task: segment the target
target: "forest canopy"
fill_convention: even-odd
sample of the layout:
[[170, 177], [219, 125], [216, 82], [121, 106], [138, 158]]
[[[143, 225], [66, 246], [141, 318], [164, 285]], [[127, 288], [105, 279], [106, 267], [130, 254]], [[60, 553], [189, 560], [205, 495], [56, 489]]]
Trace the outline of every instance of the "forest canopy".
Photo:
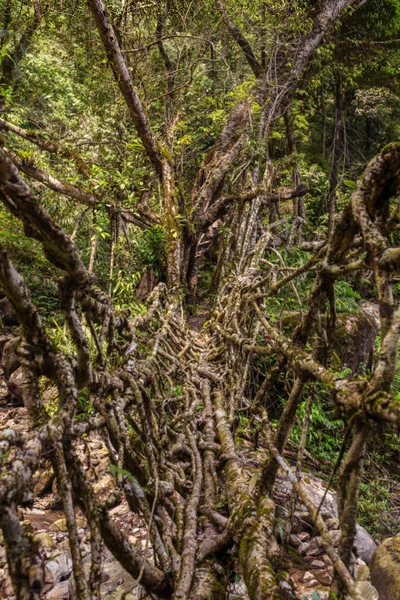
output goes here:
[[[400, 0], [164, 0], [0, 0], [0, 334], [0, 523], [4, 558], [0, 592], [18, 600], [46, 598], [105, 599], [104, 564], [115, 564], [130, 576], [132, 587], [117, 598], [229, 599], [395, 599], [389, 585], [400, 586], [400, 564], [388, 575], [379, 558], [399, 529], [398, 428], [400, 421], [400, 376], [397, 353], [400, 330]], [[69, 571], [49, 582], [51, 554], [29, 517], [42, 508], [63, 514]], [[376, 552], [366, 577], [360, 578], [360, 523]], [[333, 491], [337, 494], [332, 515], [324, 510]], [[324, 490], [316, 501], [309, 488], [310, 481]], [[133, 523], [145, 540], [143, 548], [132, 534]], [[315, 585], [304, 588], [310, 569]]]

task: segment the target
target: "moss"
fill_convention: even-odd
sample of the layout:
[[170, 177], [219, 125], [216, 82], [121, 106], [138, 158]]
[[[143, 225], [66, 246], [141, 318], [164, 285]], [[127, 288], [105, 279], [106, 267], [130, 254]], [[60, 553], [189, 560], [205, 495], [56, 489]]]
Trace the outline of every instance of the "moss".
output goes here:
[[377, 549], [373, 557], [371, 565], [371, 581], [378, 591], [380, 600], [393, 600], [398, 597], [400, 586], [400, 535], [386, 540]]

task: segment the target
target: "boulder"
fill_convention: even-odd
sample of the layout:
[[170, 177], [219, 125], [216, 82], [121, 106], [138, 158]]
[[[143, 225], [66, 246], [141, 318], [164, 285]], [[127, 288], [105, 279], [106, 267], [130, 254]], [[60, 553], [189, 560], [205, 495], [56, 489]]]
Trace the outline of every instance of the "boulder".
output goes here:
[[[67, 523], [66, 518], [62, 518], [53, 522], [49, 529], [52, 531], [67, 532]], [[81, 519], [77, 518], [76, 523], [77, 527], [85, 527], [85, 523], [86, 522]]]
[[103, 502], [109, 499], [111, 495], [117, 491], [115, 478], [111, 475], [107, 473], [97, 481], [93, 486], [93, 490], [99, 500]]
[[[371, 365], [376, 336], [380, 325], [378, 305], [367, 301], [361, 301], [358, 305], [358, 310], [353, 312], [337, 313], [336, 326], [329, 346], [327, 359], [336, 370], [351, 369], [353, 374], [363, 371]], [[288, 334], [293, 333], [299, 322], [299, 313], [295, 311], [284, 311], [282, 315], [282, 326]]]
[[48, 533], [44, 532], [41, 532], [35, 535], [36, 539], [43, 548], [49, 550], [53, 549], [55, 546], [54, 542], [52, 538]]
[[371, 367], [376, 336], [378, 331], [379, 319], [377, 320], [363, 305], [362, 310], [352, 313], [337, 314], [337, 326], [332, 338], [333, 353], [340, 359], [341, 365], [336, 367], [343, 369], [347, 368], [351, 369], [352, 375]]
[[18, 326], [19, 322], [15, 311], [11, 303], [6, 296], [0, 299], [0, 314], [1, 324], [4, 326]]
[[371, 582], [378, 592], [380, 600], [394, 600], [398, 598], [400, 593], [400, 535], [387, 539], [380, 544], [373, 555], [370, 566], [371, 574]]
[[18, 337], [13, 337], [7, 341], [4, 345], [2, 353], [1, 363], [4, 373], [6, 379], [8, 379], [18, 368], [20, 364], [19, 358], [17, 354], [17, 350], [21, 339], [18, 335]]
[[55, 585], [53, 589], [48, 592], [46, 596], [47, 600], [67, 600], [71, 597], [70, 592], [70, 587], [69, 582], [68, 580], [62, 581]]
[[356, 550], [357, 556], [361, 559], [368, 565], [370, 562], [374, 553], [376, 550], [377, 546], [376, 544], [368, 532], [361, 526], [358, 523], [356, 527], [357, 528], [356, 535], [354, 543]]
[[[370, 582], [366, 581], [359, 581], [356, 588], [360, 595], [363, 600], [382, 600], [382, 596], [379, 596], [378, 592], [374, 586]], [[345, 600], [352, 600], [352, 597], [347, 595]], [[398, 597], [393, 597], [393, 600]]]
[[21, 368], [23, 367], [18, 367], [10, 376], [7, 383], [9, 392], [9, 400], [13, 406], [17, 406], [21, 407], [24, 406], [24, 398], [29, 399], [31, 390], [29, 378], [28, 379], [26, 372]]
[[[292, 490], [292, 485], [288, 478], [279, 473], [277, 477], [273, 494], [273, 498], [276, 504], [277, 517], [285, 519], [289, 512], [290, 499]], [[315, 506], [319, 506], [326, 490], [326, 483], [309, 473], [302, 473], [302, 485], [308, 496]], [[320, 512], [322, 516], [325, 520], [332, 518], [338, 519], [337, 497], [335, 492], [328, 490]], [[304, 521], [311, 525], [310, 518], [306, 509], [299, 501], [296, 506], [295, 515], [300, 525], [300, 531], [304, 531]]]
[[65, 551], [57, 552], [56, 550], [53, 559], [48, 561], [45, 566], [45, 583], [48, 589], [61, 581], [67, 580], [70, 576], [72, 572], [72, 560], [69, 552]]
[[[322, 516], [326, 522], [329, 532], [329, 536], [334, 546], [338, 546], [340, 536], [338, 516], [337, 496], [335, 492], [328, 490], [320, 511]], [[276, 482], [273, 494], [273, 498], [276, 504], [276, 514], [278, 518], [286, 519], [289, 513], [290, 499], [292, 490], [292, 486], [288, 478], [279, 473]], [[367, 531], [361, 526], [357, 524], [357, 530], [354, 545], [357, 555], [368, 565], [376, 549], [376, 545], [373, 539]], [[308, 494], [309, 499], [313, 502], [314, 506], [318, 507], [326, 491], [326, 484], [322, 481], [313, 475], [308, 473], [302, 473], [302, 486]], [[293, 533], [297, 534], [304, 530], [305, 525], [309, 524], [311, 529], [312, 522], [305, 507], [298, 501], [295, 509]], [[316, 550], [307, 540], [299, 546], [299, 553], [316, 556]]]

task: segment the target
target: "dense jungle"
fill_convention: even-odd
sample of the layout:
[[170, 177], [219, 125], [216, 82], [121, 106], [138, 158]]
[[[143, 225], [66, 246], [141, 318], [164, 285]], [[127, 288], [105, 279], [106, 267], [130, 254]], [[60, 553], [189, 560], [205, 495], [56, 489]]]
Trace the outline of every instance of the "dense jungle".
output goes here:
[[400, 600], [400, 361], [397, 355], [400, 331], [400, 0], [0, 0], [0, 598], [19, 600], [160, 600]]

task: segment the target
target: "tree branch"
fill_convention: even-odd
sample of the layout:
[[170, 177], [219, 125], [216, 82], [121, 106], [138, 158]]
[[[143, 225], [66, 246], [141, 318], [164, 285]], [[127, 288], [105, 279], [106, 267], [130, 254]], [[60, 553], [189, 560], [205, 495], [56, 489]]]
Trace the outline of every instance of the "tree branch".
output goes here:
[[90, 9], [95, 19], [108, 59], [116, 80], [120, 89], [140, 138], [155, 169], [160, 178], [162, 177], [162, 157], [159, 145], [154, 136], [151, 127], [140, 100], [132, 81], [131, 75], [125, 61], [120, 48], [117, 37], [112, 26], [108, 20], [107, 14], [102, 0], [87, 0]]

